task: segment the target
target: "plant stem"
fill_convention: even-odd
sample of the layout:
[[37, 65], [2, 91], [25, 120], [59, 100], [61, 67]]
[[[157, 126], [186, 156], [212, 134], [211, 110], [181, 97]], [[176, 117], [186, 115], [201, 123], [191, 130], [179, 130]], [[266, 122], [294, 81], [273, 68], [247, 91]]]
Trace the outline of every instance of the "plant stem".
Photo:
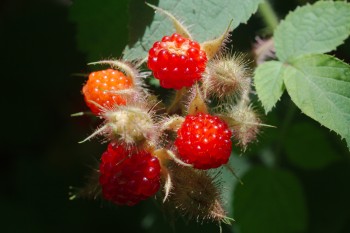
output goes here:
[[272, 7], [269, 1], [267, 0], [266, 0], [260, 4], [258, 10], [258, 11], [265, 23], [268, 28], [269, 32], [270, 30], [272, 33], [279, 23], [279, 21], [278, 17]]
[[185, 95], [187, 91], [187, 87], [186, 89], [185, 87], [181, 89], [176, 91], [175, 97], [172, 102], [170, 106], [168, 107], [167, 112], [169, 114], [173, 114], [177, 112], [181, 107], [181, 105], [179, 104], [182, 100], [184, 95]]

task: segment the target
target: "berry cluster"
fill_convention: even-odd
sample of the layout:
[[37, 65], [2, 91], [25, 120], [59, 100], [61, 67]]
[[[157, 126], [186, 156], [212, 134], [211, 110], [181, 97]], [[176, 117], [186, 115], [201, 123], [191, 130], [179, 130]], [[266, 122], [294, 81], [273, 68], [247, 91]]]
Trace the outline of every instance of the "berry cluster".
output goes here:
[[[96, 136], [103, 136], [108, 143], [107, 149], [102, 155], [97, 179], [103, 198], [118, 205], [134, 205], [143, 200], [156, 195], [160, 196], [164, 203], [169, 203], [185, 215], [210, 219], [221, 222], [227, 220], [216, 182], [206, 170], [218, 168], [228, 163], [233, 145], [237, 145], [245, 150], [248, 144], [255, 141], [260, 121], [251, 107], [249, 97], [251, 85], [249, 73], [241, 56], [221, 56], [220, 50], [227, 36], [227, 31], [215, 40], [199, 43], [192, 39], [187, 30], [172, 16], [171, 18], [177, 26], [177, 32], [170, 36], [165, 36], [159, 41], [154, 42], [148, 53], [147, 66], [155, 78], [160, 80], [160, 87], [177, 91], [169, 105], [162, 102], [144, 83], [144, 73], [139, 71], [140, 61], [138, 66], [119, 60], [99, 62], [111, 64], [112, 68], [91, 73], [82, 90], [86, 104], [95, 115], [103, 121], [100, 127], [84, 141], [88, 140]], [[208, 106], [213, 102], [220, 103], [220, 106]]]

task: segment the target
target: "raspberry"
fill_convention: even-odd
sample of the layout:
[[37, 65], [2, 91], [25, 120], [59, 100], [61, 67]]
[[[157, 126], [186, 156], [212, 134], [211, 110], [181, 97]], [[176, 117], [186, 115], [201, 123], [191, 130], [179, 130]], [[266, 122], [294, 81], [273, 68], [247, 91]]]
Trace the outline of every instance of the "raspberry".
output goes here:
[[84, 86], [82, 90], [87, 105], [91, 110], [96, 115], [100, 113], [101, 109], [95, 104], [89, 101], [92, 101], [106, 108], [110, 108], [114, 105], [125, 105], [126, 101], [123, 97], [115, 93], [116, 91], [121, 90], [127, 89], [133, 86], [133, 81], [131, 77], [127, 77], [121, 72], [116, 70], [110, 69], [104, 70], [91, 73], [87, 82]]
[[148, 66], [153, 72], [154, 77], [160, 80], [160, 85], [165, 88], [172, 88], [177, 90], [185, 87], [189, 87], [193, 85], [195, 81], [198, 81], [205, 69], [207, 60], [206, 53], [202, 50], [197, 42], [184, 38], [178, 34], [175, 33], [171, 36], [164, 36], [161, 41], [157, 41], [149, 51]]
[[101, 158], [99, 183], [102, 187], [102, 193], [104, 198], [118, 205], [125, 205], [132, 206], [143, 200], [144, 200], [154, 195], [158, 190], [160, 186], [160, 167], [159, 160], [148, 152], [143, 150], [127, 149], [122, 145], [111, 142], [106, 150], [103, 154]]
[[205, 169], [216, 168], [228, 162], [232, 147], [231, 138], [232, 134], [227, 124], [217, 117], [207, 114], [199, 113], [195, 115], [187, 115], [183, 123], [177, 133], [177, 139], [175, 140], [175, 144], [178, 150], [179, 157], [185, 162], [192, 165], [196, 168], [201, 169]]

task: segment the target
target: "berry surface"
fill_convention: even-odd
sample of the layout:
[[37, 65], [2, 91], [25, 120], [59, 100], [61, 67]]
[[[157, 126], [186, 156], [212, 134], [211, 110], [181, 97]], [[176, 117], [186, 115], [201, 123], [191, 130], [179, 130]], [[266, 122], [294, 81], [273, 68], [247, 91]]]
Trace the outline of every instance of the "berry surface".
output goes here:
[[198, 169], [205, 169], [216, 168], [228, 162], [232, 147], [231, 139], [232, 133], [226, 123], [217, 117], [207, 114], [199, 113], [195, 115], [187, 115], [183, 123], [177, 132], [177, 137], [175, 141], [175, 145], [178, 151], [178, 156], [185, 162], [192, 165]]
[[201, 49], [199, 43], [183, 37], [176, 33], [171, 36], [164, 36], [161, 41], [157, 41], [149, 51], [148, 64], [149, 69], [152, 70], [155, 78], [159, 79], [161, 86], [165, 88], [172, 88], [177, 90], [182, 88], [191, 86], [202, 77], [201, 76], [205, 69], [207, 61], [206, 53]]
[[125, 205], [132, 206], [143, 200], [144, 200], [154, 195], [158, 190], [160, 186], [160, 167], [159, 160], [148, 152], [148, 151], [127, 149], [123, 146], [112, 142], [108, 146], [107, 150], [103, 154], [101, 158], [100, 171], [100, 176], [99, 181], [102, 188], [102, 193], [104, 198], [118, 205]]
[[128, 77], [123, 73], [119, 71], [111, 69], [107, 69], [105, 70], [97, 71], [90, 74], [87, 82], [84, 86], [82, 90], [86, 104], [94, 114], [98, 115], [102, 109], [92, 102], [94, 102], [103, 107], [108, 109], [113, 107], [115, 105], [125, 105], [126, 101], [123, 97], [115, 93], [116, 91], [131, 88], [133, 85], [133, 81], [131, 77]]

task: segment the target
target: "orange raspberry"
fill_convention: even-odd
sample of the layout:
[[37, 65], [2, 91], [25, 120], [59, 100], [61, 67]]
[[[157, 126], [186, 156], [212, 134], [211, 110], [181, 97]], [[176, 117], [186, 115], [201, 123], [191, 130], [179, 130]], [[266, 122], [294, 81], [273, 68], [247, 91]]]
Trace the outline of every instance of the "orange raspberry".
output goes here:
[[90, 74], [87, 82], [84, 86], [82, 90], [86, 104], [94, 114], [98, 115], [102, 109], [98, 105], [108, 109], [116, 105], [125, 105], [126, 101], [124, 97], [116, 93], [118, 91], [127, 89], [131, 88], [134, 84], [132, 78], [127, 76], [123, 73], [119, 71], [111, 69], [107, 69], [105, 70], [97, 71]]

